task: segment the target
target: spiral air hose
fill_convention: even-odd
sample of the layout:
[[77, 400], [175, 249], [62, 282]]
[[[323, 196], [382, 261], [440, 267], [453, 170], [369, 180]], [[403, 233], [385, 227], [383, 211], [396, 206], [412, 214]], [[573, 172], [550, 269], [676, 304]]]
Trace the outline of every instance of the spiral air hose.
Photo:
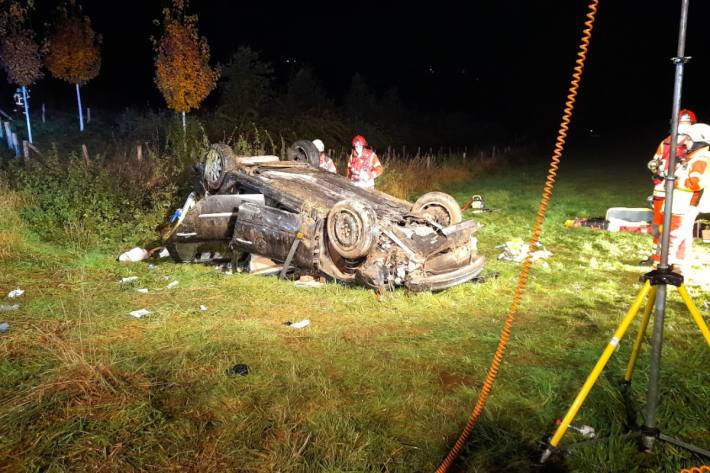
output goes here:
[[598, 4], [598, 0], [592, 0], [588, 7], [589, 11], [586, 15], [587, 19], [583, 33], [571, 82], [553, 154], [528, 248], [528, 253], [523, 263], [512, 303], [503, 326], [496, 351], [487, 373], [482, 389], [468, 421], [452, 449], [436, 470], [436, 473], [445, 473], [459, 456], [460, 452], [467, 441], [483, 410], [499, 370], [509, 339], [515, 317], [528, 279], [532, 255], [535, 250], [552, 193], [561, 156], [563, 151], [580, 81], [586, 58]]
[[680, 473], [710, 473], [710, 465], [701, 465], [703, 466], [698, 466], [680, 470]]

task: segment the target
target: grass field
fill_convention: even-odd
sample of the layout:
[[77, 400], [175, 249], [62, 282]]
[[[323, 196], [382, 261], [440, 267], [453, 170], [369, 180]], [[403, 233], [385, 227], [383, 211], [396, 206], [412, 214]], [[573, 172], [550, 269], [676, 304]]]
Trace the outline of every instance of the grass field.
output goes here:
[[[332, 284], [318, 290], [299, 289], [275, 278], [223, 273], [203, 265], [178, 265], [163, 259], [153, 271], [145, 264], [118, 264], [108, 252], [62, 247], [42, 241], [15, 216], [23, 202], [10, 192], [0, 197], [0, 290], [26, 289], [19, 311], [0, 314], [0, 322], [10, 322], [10, 331], [0, 334], [0, 471], [38, 471], [422, 472], [433, 471], [458, 436], [479, 391], [517, 280], [518, 264], [496, 260], [497, 245], [516, 237], [528, 239], [544, 178], [545, 166], [531, 165], [473, 179], [447, 189], [462, 203], [473, 193], [482, 194], [494, 212], [475, 216], [484, 226], [479, 233], [479, 250], [488, 257], [487, 270], [501, 275], [482, 284], [468, 284], [437, 294], [396, 291], [378, 299], [372, 291]], [[650, 249], [650, 236], [562, 228], [564, 220], [578, 216], [601, 216], [609, 206], [641, 207], [651, 187], [642, 167], [624, 172], [598, 162], [587, 164], [574, 154], [565, 158], [541, 240], [553, 254], [545, 263], [535, 263], [502, 370], [481, 421], [453, 472], [509, 471], [676, 472], [703, 460], [663, 444], [652, 455], [639, 454], [634, 442], [616, 436], [637, 418], [617, 389], [638, 323], [634, 324], [579, 415], [576, 423], [592, 425], [608, 439], [573, 451], [564, 461], [537, 467], [541, 443], [553, 430], [552, 422], [563, 415], [638, 290], [642, 268], [635, 265]], [[658, 420], [665, 432], [710, 448], [710, 351], [675, 293], [670, 290]], [[645, 344], [628, 400], [638, 410], [645, 402], [649, 347]], [[706, 320], [710, 303], [710, 279], [701, 275], [690, 280], [689, 289]], [[228, 377], [224, 370], [237, 363], [247, 363], [251, 372], [245, 377]], [[308, 318], [312, 324], [301, 331], [287, 327], [284, 322]], [[128, 312], [145, 307], [152, 315], [136, 320]], [[710, 259], [708, 245], [697, 244], [698, 259]], [[135, 275], [141, 279], [121, 286], [120, 278]], [[175, 289], [164, 288], [171, 280], [180, 282]], [[576, 440], [570, 432], [563, 443]]]

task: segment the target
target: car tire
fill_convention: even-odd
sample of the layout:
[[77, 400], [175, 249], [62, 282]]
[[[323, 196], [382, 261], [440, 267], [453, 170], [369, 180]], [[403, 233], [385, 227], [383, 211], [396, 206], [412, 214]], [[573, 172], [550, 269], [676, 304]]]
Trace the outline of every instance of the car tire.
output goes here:
[[320, 153], [313, 143], [308, 140], [298, 140], [291, 145], [287, 150], [286, 160], [292, 161], [303, 162], [315, 167], [319, 167], [320, 163]]
[[463, 218], [461, 209], [457, 201], [451, 196], [445, 193], [439, 192], [430, 192], [421, 196], [415, 203], [412, 209], [413, 213], [425, 214], [433, 219], [436, 223], [445, 227], [456, 224], [461, 222]]
[[203, 169], [203, 178], [205, 186], [209, 191], [217, 191], [223, 183], [226, 173], [236, 168], [236, 158], [231, 147], [224, 143], [217, 143], [211, 145], [205, 155]]
[[372, 207], [365, 203], [352, 199], [348, 199], [336, 203], [331, 209], [327, 217], [326, 230], [328, 239], [333, 249], [342, 257], [348, 259], [354, 259], [366, 256], [374, 244], [376, 239], [377, 217]]

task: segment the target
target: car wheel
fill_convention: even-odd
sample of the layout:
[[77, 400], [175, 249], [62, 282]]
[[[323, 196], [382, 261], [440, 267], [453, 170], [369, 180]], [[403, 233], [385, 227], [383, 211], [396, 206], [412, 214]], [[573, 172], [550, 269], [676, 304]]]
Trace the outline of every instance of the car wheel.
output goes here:
[[219, 189], [224, 179], [225, 174], [236, 166], [235, 157], [232, 149], [228, 144], [221, 143], [211, 145], [204, 157], [203, 176], [206, 187], [211, 191], [215, 191]]
[[338, 254], [344, 258], [352, 259], [363, 257], [371, 250], [376, 238], [376, 215], [372, 207], [360, 201], [348, 199], [336, 203], [329, 212], [326, 226], [327, 236], [332, 246]]
[[462, 213], [458, 202], [450, 195], [440, 192], [431, 192], [423, 195], [416, 201], [412, 209], [412, 213], [419, 213], [424, 214], [432, 218], [434, 222], [445, 227], [462, 222]]
[[312, 166], [317, 167], [320, 165], [320, 153], [313, 143], [308, 140], [298, 140], [291, 145], [287, 150], [287, 154], [286, 159], [290, 161], [304, 162]]

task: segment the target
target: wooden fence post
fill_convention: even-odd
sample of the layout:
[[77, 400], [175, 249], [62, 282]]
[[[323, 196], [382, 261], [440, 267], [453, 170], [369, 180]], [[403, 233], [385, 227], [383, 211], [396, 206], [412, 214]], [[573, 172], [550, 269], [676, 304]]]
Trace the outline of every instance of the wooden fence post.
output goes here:
[[86, 165], [88, 166], [90, 164], [89, 157], [88, 149], [86, 145], [84, 144], [81, 145], [82, 151], [82, 155]]
[[18, 158], [20, 157], [20, 151], [18, 139], [17, 135], [14, 131], [12, 134], [12, 141], [13, 147], [15, 151], [15, 157]]
[[136, 158], [138, 162], [142, 161], [142, 146], [139, 142], [136, 146]]
[[23, 140], [22, 143], [23, 155], [25, 162], [28, 162], [30, 157], [29, 150], [29, 143], [27, 140]]

